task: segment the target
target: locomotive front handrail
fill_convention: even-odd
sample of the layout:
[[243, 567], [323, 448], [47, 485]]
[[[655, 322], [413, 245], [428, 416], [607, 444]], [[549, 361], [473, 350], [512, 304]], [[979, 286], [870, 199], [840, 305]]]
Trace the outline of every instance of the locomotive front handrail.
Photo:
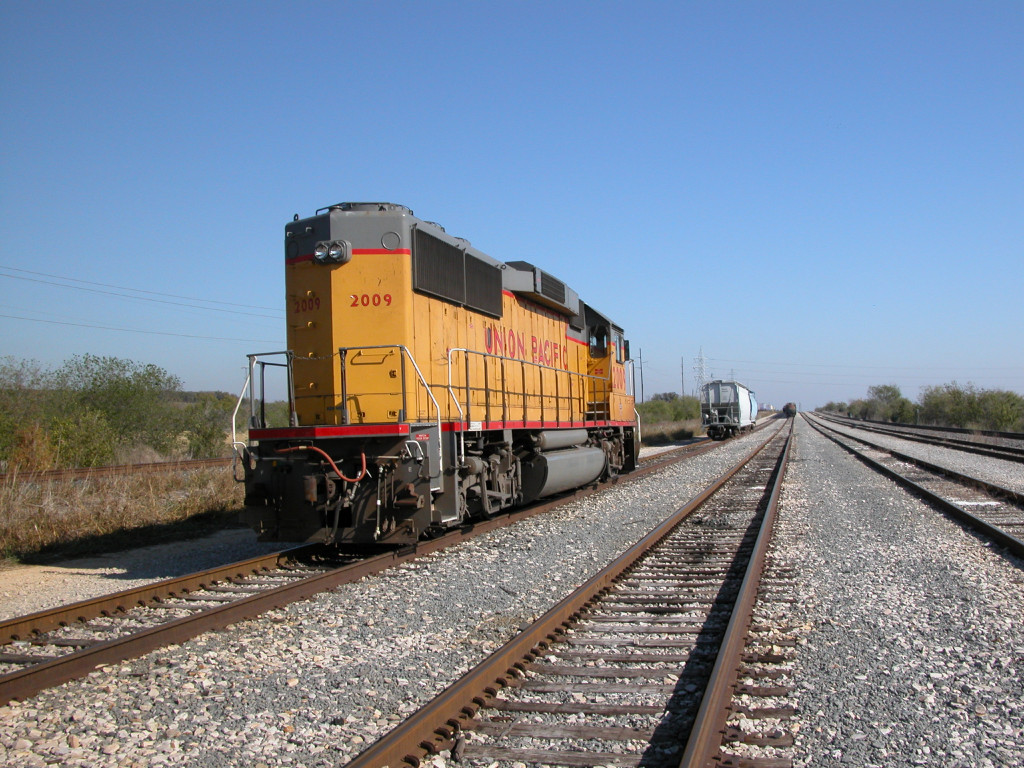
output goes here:
[[244, 482], [244, 468], [243, 471], [243, 477], [239, 478], [237, 471], [237, 467], [239, 459], [244, 459], [245, 452], [248, 448], [247, 444], [238, 439], [237, 430], [237, 417], [250, 385], [251, 375], [251, 370], [247, 370], [247, 375], [235, 407], [232, 413], [231, 429], [232, 445], [233, 452], [232, 469], [233, 479], [237, 482]]
[[[282, 368], [286, 369], [286, 382], [288, 402], [289, 426], [297, 426], [298, 422], [295, 406], [295, 401], [293, 371], [293, 353], [289, 350], [262, 353], [256, 353], [248, 355], [249, 367], [245, 386], [249, 389], [250, 407], [249, 427], [266, 427], [265, 396], [266, 385], [265, 374], [266, 367]], [[261, 358], [280, 356], [285, 356], [285, 362], [270, 362]], [[256, 396], [256, 381], [255, 370], [259, 365], [259, 397]], [[259, 405], [258, 421], [257, 419], [257, 401]], [[239, 406], [242, 398], [240, 395]]]

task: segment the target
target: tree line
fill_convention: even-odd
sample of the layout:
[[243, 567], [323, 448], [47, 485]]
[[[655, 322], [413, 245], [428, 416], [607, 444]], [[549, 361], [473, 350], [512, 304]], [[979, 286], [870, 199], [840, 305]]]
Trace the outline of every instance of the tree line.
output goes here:
[[640, 415], [642, 424], [649, 424], [681, 422], [700, 418], [700, 402], [698, 398], [686, 395], [681, 396], [674, 392], [654, 394], [649, 400], [636, 404], [636, 409]]
[[221, 457], [229, 454], [227, 432], [236, 399], [224, 392], [184, 392], [180, 379], [157, 366], [118, 358], [87, 355], [75, 356], [53, 370], [34, 361], [0, 357], [0, 465], [6, 470], [37, 471], [172, 459]]
[[822, 410], [864, 419], [902, 423], [1015, 432], [1024, 432], [1024, 397], [1012, 391], [978, 388], [971, 384], [964, 386], [954, 383], [925, 387], [916, 403], [903, 396], [897, 385], [880, 385], [869, 387], [866, 398], [843, 402], [828, 402]]

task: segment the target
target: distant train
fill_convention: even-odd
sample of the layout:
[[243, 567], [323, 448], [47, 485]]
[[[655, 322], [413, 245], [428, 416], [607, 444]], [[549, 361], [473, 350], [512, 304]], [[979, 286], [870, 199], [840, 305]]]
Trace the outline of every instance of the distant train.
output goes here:
[[797, 413], [797, 408], [796, 404], [792, 402], [787, 402], [784, 407], [782, 411], [785, 417], [794, 417]]
[[736, 381], [713, 380], [701, 386], [700, 397], [702, 425], [709, 436], [714, 439], [719, 440], [736, 435], [740, 432], [752, 429], [756, 424], [758, 406], [754, 392]]
[[[409, 208], [391, 203], [341, 203], [286, 224], [284, 244], [288, 351], [249, 355], [248, 401], [251, 409], [248, 442], [234, 443], [244, 466], [246, 521], [266, 540], [405, 544], [502, 510], [636, 469], [638, 433], [629, 347], [619, 326], [584, 302], [565, 283], [525, 261], [499, 262], [435, 224], [416, 218]], [[288, 414], [276, 425], [266, 400], [287, 398]]]

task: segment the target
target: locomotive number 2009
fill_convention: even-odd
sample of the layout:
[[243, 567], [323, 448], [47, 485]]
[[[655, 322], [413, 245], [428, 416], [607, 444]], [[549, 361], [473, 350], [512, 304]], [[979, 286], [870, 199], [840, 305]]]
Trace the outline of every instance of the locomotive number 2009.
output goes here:
[[311, 298], [293, 299], [294, 309], [294, 313], [308, 312], [320, 309], [321, 301], [319, 297], [309, 297]]
[[350, 295], [351, 307], [370, 307], [368, 306], [378, 307], [382, 305], [386, 306], [390, 306], [392, 302], [392, 298], [391, 294], [362, 294], [358, 295]]

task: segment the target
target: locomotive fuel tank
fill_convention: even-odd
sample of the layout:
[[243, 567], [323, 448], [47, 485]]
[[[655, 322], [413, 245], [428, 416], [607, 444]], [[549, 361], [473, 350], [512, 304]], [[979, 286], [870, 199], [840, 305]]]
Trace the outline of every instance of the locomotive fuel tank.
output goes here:
[[523, 461], [523, 501], [527, 503], [542, 498], [586, 485], [598, 479], [605, 470], [607, 463], [604, 451], [597, 447], [583, 448], [578, 447], [569, 449], [536, 454], [528, 460]]

